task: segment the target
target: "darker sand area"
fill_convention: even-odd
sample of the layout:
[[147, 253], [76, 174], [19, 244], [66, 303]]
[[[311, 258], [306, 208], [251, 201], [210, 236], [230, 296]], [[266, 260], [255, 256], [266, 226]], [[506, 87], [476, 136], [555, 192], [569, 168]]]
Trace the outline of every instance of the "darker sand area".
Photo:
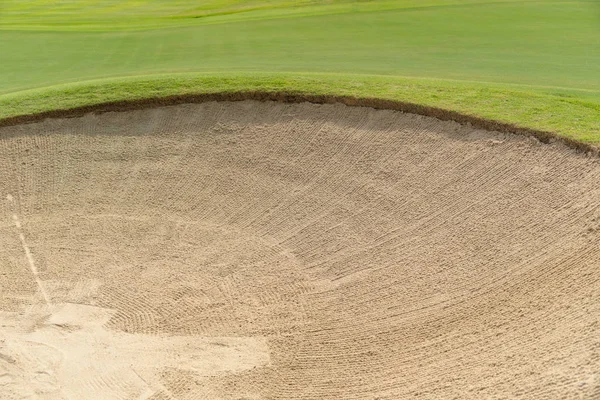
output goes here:
[[78, 399], [486, 399], [491, 398], [600, 399], [600, 158], [581, 155], [563, 146], [541, 144], [534, 139], [479, 130], [427, 117], [358, 107], [245, 101], [194, 104], [94, 115], [0, 128], [0, 399]]

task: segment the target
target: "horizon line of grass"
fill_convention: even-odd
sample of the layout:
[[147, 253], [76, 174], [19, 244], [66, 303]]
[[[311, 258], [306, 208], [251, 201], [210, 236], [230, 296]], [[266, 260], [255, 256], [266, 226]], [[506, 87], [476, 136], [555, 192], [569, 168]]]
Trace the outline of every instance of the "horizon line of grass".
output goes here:
[[557, 139], [576, 149], [596, 152], [600, 146], [600, 103], [570, 96], [566, 93], [538, 92], [534, 93], [504, 86], [467, 82], [391, 76], [312, 73], [181, 73], [113, 78], [66, 84], [0, 95], [0, 126], [29, 122], [47, 117], [73, 116], [85, 112], [145, 107], [215, 99], [230, 100], [253, 98], [259, 100], [337, 102], [354, 105], [396, 109], [474, 125], [479, 128], [531, 135], [545, 142]]

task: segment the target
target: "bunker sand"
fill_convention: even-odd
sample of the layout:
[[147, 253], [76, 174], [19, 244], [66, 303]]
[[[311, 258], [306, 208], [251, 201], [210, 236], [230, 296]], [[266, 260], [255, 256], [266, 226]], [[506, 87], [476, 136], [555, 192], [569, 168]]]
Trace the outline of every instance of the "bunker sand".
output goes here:
[[532, 398], [597, 398], [600, 391], [600, 159], [528, 138], [479, 130], [422, 116], [359, 107], [243, 101], [212, 102], [94, 115], [0, 128], [0, 388], [3, 398], [81, 399], [269, 399]]

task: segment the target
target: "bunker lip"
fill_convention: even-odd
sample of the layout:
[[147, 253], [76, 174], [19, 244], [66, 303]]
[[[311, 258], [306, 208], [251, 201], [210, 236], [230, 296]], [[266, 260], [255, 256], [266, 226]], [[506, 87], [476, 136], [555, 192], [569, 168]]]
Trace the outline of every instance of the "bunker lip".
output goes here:
[[446, 109], [407, 102], [377, 98], [347, 96], [339, 95], [320, 95], [316, 94], [273, 91], [237, 91], [179, 95], [107, 102], [65, 109], [61, 109], [17, 116], [0, 119], [0, 127], [5, 127], [38, 122], [48, 118], [71, 118], [80, 117], [88, 113], [97, 113], [129, 111], [190, 103], [195, 104], [213, 101], [243, 101], [247, 100], [270, 101], [293, 104], [306, 102], [316, 104], [342, 104], [355, 107], [368, 107], [380, 110], [391, 110], [437, 118], [443, 121], [453, 121], [463, 124], [469, 124], [475, 128], [504, 133], [533, 137], [543, 143], [560, 143], [578, 152], [600, 157], [600, 148], [594, 145], [559, 135], [553, 132], [535, 129], [495, 120], [483, 118]]

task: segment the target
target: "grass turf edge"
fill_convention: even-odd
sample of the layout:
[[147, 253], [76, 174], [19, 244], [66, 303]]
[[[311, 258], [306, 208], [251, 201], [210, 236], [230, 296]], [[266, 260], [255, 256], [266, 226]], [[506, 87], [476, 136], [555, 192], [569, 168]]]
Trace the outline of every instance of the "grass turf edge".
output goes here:
[[298, 94], [277, 92], [253, 92], [212, 93], [181, 95], [144, 99], [117, 101], [66, 109], [49, 111], [33, 114], [11, 117], [0, 120], [0, 127], [18, 125], [37, 122], [47, 118], [67, 118], [80, 117], [88, 113], [118, 112], [190, 103], [199, 103], [213, 101], [242, 101], [246, 100], [269, 101], [288, 103], [298, 103], [307, 102], [317, 104], [332, 104], [339, 103], [349, 106], [368, 107], [376, 109], [392, 110], [432, 117], [446, 121], [450, 120], [463, 124], [470, 124], [474, 127], [487, 130], [533, 137], [544, 143], [559, 142], [579, 152], [590, 153], [597, 156], [600, 154], [600, 149], [593, 145], [557, 135], [551, 132], [522, 127], [507, 123], [472, 116], [449, 110], [400, 101], [372, 98], [361, 98], [346, 96]]
[[483, 129], [534, 137], [544, 143], [559, 142], [578, 151], [599, 155], [600, 123], [595, 116], [600, 107], [595, 101], [587, 102], [580, 99], [535, 92], [530, 92], [486, 84], [386, 76], [318, 74], [285, 74], [261, 73], [245, 74], [217, 73], [209, 74], [187, 73], [113, 78], [62, 85], [0, 95], [0, 126], [16, 125], [40, 121], [46, 118], [78, 117], [91, 112], [121, 111], [186, 103], [251, 100], [284, 102], [341, 103], [350, 106], [359, 106], [394, 110], [434, 117], [443, 120], [451, 120]]

